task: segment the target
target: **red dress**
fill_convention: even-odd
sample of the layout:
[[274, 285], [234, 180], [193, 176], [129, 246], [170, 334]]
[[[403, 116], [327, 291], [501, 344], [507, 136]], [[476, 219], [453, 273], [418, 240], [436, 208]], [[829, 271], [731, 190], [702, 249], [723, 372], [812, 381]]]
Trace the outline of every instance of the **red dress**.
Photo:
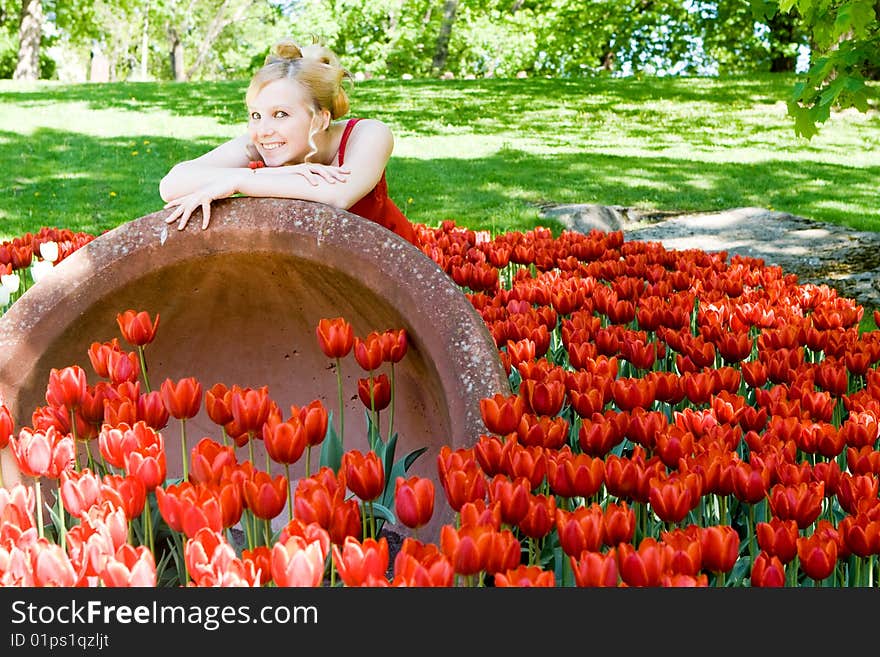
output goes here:
[[[393, 231], [414, 245], [418, 246], [414, 229], [411, 223], [388, 195], [385, 172], [384, 169], [381, 178], [374, 188], [348, 209], [348, 211], [371, 220]], [[342, 135], [338, 152], [339, 166], [343, 165], [346, 145], [354, 125], [361, 119], [355, 118], [348, 120]]]

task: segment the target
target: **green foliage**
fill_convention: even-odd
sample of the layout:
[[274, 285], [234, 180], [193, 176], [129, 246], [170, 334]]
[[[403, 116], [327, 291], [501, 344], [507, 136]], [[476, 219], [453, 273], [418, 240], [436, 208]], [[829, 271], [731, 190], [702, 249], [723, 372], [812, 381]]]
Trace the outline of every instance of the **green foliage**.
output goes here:
[[843, 2], [816, 2], [812, 0], [775, 0], [775, 4], [780, 12], [799, 15], [811, 38], [812, 45], [810, 69], [794, 87], [787, 104], [789, 113], [794, 118], [796, 134], [811, 140], [818, 132], [817, 124], [823, 123], [830, 117], [832, 109], [854, 108], [865, 114], [878, 97], [877, 88], [865, 82], [880, 79], [880, 16], [873, 0], [847, 0]]

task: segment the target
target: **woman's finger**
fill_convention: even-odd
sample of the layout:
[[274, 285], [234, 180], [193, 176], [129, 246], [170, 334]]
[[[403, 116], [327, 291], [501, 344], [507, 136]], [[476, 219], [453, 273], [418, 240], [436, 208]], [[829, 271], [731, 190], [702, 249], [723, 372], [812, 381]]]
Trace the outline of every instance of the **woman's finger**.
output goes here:
[[203, 215], [202, 226], [203, 230], [207, 228], [209, 224], [210, 220], [210, 200], [203, 202], [201, 206]]
[[165, 222], [170, 224], [177, 220], [183, 210], [182, 206], [178, 206], [166, 217]]
[[183, 230], [186, 226], [190, 217], [192, 210], [188, 208], [183, 214], [177, 226], [178, 230]]

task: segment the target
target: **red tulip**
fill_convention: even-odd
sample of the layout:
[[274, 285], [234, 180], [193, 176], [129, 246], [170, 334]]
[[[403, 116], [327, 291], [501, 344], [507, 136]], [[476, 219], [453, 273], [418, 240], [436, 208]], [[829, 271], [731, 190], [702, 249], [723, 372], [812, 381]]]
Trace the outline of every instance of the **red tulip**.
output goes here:
[[185, 377], [176, 382], [167, 377], [161, 385], [160, 392], [163, 400], [171, 416], [183, 420], [195, 417], [201, 408], [202, 390], [201, 383], [194, 377]]
[[363, 378], [359, 378], [357, 384], [358, 396], [365, 408], [369, 410], [382, 411], [390, 405], [391, 391], [390, 382], [386, 374], [382, 373], [377, 376]]
[[316, 334], [319, 345], [324, 354], [329, 358], [343, 358], [353, 349], [354, 337], [352, 325], [341, 317], [332, 319], [321, 319], [316, 328]]
[[382, 461], [374, 451], [368, 451], [365, 455], [358, 450], [350, 450], [343, 455], [342, 464], [345, 474], [348, 488], [359, 498], [363, 501], [371, 501], [376, 499], [384, 492], [385, 476]]
[[445, 525], [441, 528], [440, 547], [443, 553], [452, 565], [455, 573], [466, 576], [474, 575], [484, 569], [492, 536], [495, 532], [490, 528], [484, 525], [460, 527], [457, 531], [452, 525]]
[[578, 557], [583, 551], [599, 552], [605, 542], [604, 517], [601, 507], [595, 503], [588, 507], [582, 506], [572, 511], [567, 511], [557, 507], [555, 520], [559, 541], [564, 553], [572, 557]]
[[777, 517], [784, 520], [792, 519], [796, 521], [799, 528], [804, 529], [812, 524], [821, 513], [824, 494], [824, 482], [812, 483], [804, 482], [796, 486], [774, 485], [770, 491], [769, 504], [772, 513]]
[[0, 403], [0, 449], [5, 448], [8, 444], [14, 430], [14, 421], [8, 407], [4, 404]]
[[217, 383], [205, 392], [205, 409], [211, 421], [220, 426], [224, 426], [233, 420], [233, 415], [231, 406], [232, 400], [233, 390], [229, 389], [223, 383]]
[[385, 331], [381, 334], [383, 347], [383, 360], [387, 362], [395, 363], [400, 361], [405, 356], [408, 346], [407, 331], [402, 328], [396, 330], [390, 329]]
[[362, 532], [361, 514], [360, 507], [355, 499], [349, 499], [335, 503], [331, 511], [331, 516], [328, 531], [332, 543], [338, 545], [342, 545], [346, 537], [351, 536], [360, 537]]
[[496, 573], [494, 577], [494, 586], [499, 587], [555, 587], [555, 574], [551, 571], [546, 571], [537, 566], [520, 565], [513, 569]]
[[102, 497], [113, 501], [115, 505], [123, 509], [126, 519], [131, 520], [137, 517], [142, 513], [146, 500], [146, 489], [143, 483], [135, 477], [109, 474], [105, 474], [101, 481]]
[[90, 346], [88, 352], [88, 356], [93, 369], [98, 376], [105, 379], [110, 379], [108, 366], [110, 353], [121, 353], [121, 349], [117, 338], [114, 338], [109, 342], [102, 343], [98, 342], [93, 342]]
[[768, 588], [773, 587], [779, 588], [785, 586], [785, 566], [778, 556], [772, 555], [765, 551], [761, 551], [757, 556], [752, 564], [750, 579], [751, 586]]
[[585, 550], [577, 558], [569, 555], [569, 558], [577, 587], [618, 587], [619, 575], [617, 560], [617, 550], [612, 548], [606, 553]]
[[556, 514], [556, 498], [552, 495], [530, 495], [527, 514], [519, 522], [518, 526], [524, 536], [534, 539], [541, 539], [548, 535], [554, 527]]
[[525, 409], [525, 401], [521, 396], [517, 395], [506, 396], [496, 392], [492, 397], [482, 398], [480, 402], [480, 411], [482, 419], [488, 431], [495, 434], [503, 436], [516, 430]]
[[297, 415], [304, 429], [306, 444], [308, 446], [315, 446], [322, 443], [326, 436], [328, 428], [328, 413], [321, 401], [316, 399], [304, 406], [298, 407], [291, 405], [291, 416]]
[[789, 563], [797, 554], [798, 525], [796, 521], [777, 518], [771, 518], [769, 522], [760, 522], [756, 524], [755, 533], [759, 547], [770, 556], [778, 558], [784, 564]]
[[797, 543], [800, 568], [810, 578], [817, 581], [823, 580], [832, 574], [837, 563], [838, 555], [838, 546], [836, 541], [817, 532], [808, 537], [800, 537]]
[[122, 313], [117, 314], [116, 321], [124, 339], [132, 346], [143, 346], [152, 342], [155, 337], [159, 322], [159, 314], [157, 313], [153, 321], [146, 311], [141, 311], [127, 310]]
[[526, 478], [520, 477], [513, 480], [502, 474], [494, 476], [489, 485], [489, 502], [498, 501], [500, 506], [502, 521], [509, 525], [517, 525], [522, 518], [528, 513], [528, 509], [530, 493], [530, 484]]
[[79, 366], [74, 365], [60, 369], [51, 368], [45, 397], [48, 404], [73, 410], [78, 408], [82, 403], [87, 391], [87, 379], [85, 371]]
[[58, 480], [62, 472], [73, 467], [75, 447], [71, 435], [62, 435], [51, 425], [46, 431], [32, 431], [26, 427], [21, 429], [18, 438], [10, 441], [13, 453], [20, 469], [25, 475], [36, 477], [47, 477]]
[[738, 557], [740, 540], [739, 536], [735, 529], [728, 525], [715, 525], [701, 528], [700, 537], [702, 552], [702, 561], [704, 569], [716, 573], [726, 573], [732, 569]]
[[257, 518], [270, 520], [278, 515], [282, 511], [287, 500], [288, 492], [288, 479], [282, 474], [274, 478], [267, 472], [255, 471], [253, 475], [243, 483], [244, 502]]
[[372, 538], [366, 538], [362, 543], [353, 536], [346, 536], [341, 549], [336, 545], [331, 546], [333, 561], [341, 579], [346, 586], [353, 587], [371, 586], [378, 580], [385, 578], [389, 562], [389, 553], [387, 539], [382, 536], [378, 541]]
[[363, 339], [356, 336], [354, 339], [353, 349], [356, 361], [364, 371], [371, 372], [379, 368], [383, 362], [383, 341], [381, 335], [375, 331], [370, 333]]
[[155, 390], [148, 393], [141, 394], [137, 399], [137, 418], [146, 422], [148, 425], [157, 430], [161, 430], [167, 425], [170, 414], [162, 399], [160, 392]]
[[101, 497], [101, 482], [89, 469], [86, 468], [78, 472], [72, 472], [67, 470], [61, 471], [60, 484], [60, 495], [64, 507], [73, 517], [79, 517], [82, 512], [87, 512], [91, 506], [97, 503]]
[[152, 553], [147, 546], [142, 545], [134, 547], [129, 544], [123, 544], [116, 551], [112, 558], [108, 559], [100, 576], [102, 584], [106, 587], [120, 587], [124, 588], [141, 587], [156, 587], [157, 581], [156, 564]]
[[321, 586], [324, 570], [324, 557], [319, 541], [308, 542], [299, 536], [291, 536], [285, 543], [277, 542], [272, 545], [271, 566], [272, 579], [277, 587], [317, 587]]
[[629, 586], [638, 587], [655, 587], [660, 585], [662, 577], [666, 570], [667, 561], [672, 549], [649, 536], [643, 539], [637, 548], [628, 543], [620, 543], [617, 547], [618, 568], [622, 581]]
[[395, 509], [397, 517], [401, 523], [410, 528], [415, 529], [427, 524], [433, 514], [435, 494], [434, 485], [430, 479], [421, 477], [411, 477], [407, 479], [399, 475], [395, 482]]
[[272, 417], [263, 425], [262, 436], [265, 448], [270, 458], [275, 462], [289, 465], [297, 462], [305, 451], [306, 443], [305, 430], [298, 415], [292, 417], [285, 422]]
[[452, 587], [454, 580], [454, 570], [451, 563], [435, 544], [424, 544], [411, 537], [406, 537], [403, 542], [394, 562], [394, 579], [393, 584], [397, 586], [420, 587]]

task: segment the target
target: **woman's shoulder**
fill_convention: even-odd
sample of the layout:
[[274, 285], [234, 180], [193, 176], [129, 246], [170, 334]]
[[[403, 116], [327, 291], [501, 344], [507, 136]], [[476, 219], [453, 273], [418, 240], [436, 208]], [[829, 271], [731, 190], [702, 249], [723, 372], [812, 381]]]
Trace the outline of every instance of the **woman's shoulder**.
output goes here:
[[344, 125], [352, 124], [350, 129], [352, 136], [356, 133], [363, 135], [367, 134], [379, 136], [386, 135], [391, 136], [391, 129], [387, 124], [377, 119], [361, 117], [352, 117], [344, 121]]
[[374, 152], [378, 149], [391, 151], [394, 142], [392, 133], [389, 126], [380, 120], [368, 118], [356, 118], [354, 124], [350, 118], [345, 125], [349, 128], [345, 138], [346, 152], [363, 149]]

